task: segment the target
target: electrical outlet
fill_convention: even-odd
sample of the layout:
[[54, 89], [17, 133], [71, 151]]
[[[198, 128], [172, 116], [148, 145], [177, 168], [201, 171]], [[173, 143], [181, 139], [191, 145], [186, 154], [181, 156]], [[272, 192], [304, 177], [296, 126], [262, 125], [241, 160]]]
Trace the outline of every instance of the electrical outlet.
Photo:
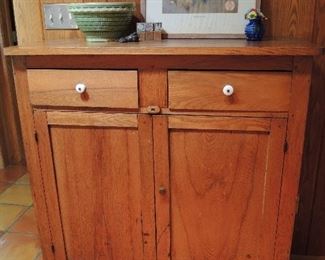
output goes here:
[[78, 29], [78, 27], [72, 15], [68, 10], [68, 4], [44, 4], [44, 19], [45, 29], [49, 29], [47, 30], [54, 29]]

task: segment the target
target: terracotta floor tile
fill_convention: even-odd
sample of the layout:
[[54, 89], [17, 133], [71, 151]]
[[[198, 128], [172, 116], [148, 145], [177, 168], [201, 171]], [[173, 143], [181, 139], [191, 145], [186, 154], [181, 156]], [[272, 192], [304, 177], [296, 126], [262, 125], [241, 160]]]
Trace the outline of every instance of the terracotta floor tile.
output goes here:
[[8, 188], [1, 194], [0, 195], [0, 203], [13, 204], [21, 205], [26, 206], [31, 206], [32, 204], [32, 197], [30, 187], [29, 185], [13, 185]]
[[15, 182], [26, 173], [26, 168], [23, 166], [11, 166], [4, 169], [0, 169], [0, 182], [6, 182], [13, 183]]
[[25, 210], [26, 210], [26, 207], [21, 206], [9, 205], [0, 205], [0, 230], [3, 231], [4, 231], [15, 222], [20, 214]]
[[29, 176], [30, 175], [26, 173], [26, 174], [19, 178], [15, 183], [16, 184], [30, 184]]
[[30, 233], [37, 235], [38, 234], [37, 230], [36, 221], [34, 213], [34, 209], [33, 207], [29, 209], [16, 221], [16, 223], [8, 230], [11, 232]]
[[0, 182], [0, 193], [1, 193], [8, 188], [11, 184], [9, 183], [4, 182]]
[[7, 233], [0, 238], [0, 259], [13, 260], [32, 260], [36, 258], [39, 253], [40, 249], [38, 238], [36, 236], [30, 235], [11, 233]]

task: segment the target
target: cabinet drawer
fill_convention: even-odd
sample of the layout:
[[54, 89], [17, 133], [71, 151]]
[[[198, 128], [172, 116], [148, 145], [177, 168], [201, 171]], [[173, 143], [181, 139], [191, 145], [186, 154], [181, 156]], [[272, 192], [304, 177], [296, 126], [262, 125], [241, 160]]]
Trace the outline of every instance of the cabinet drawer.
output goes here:
[[[234, 72], [188, 71], [168, 71], [169, 97], [169, 108], [177, 110], [195, 110], [246, 111], [266, 111], [283, 112], [288, 111], [290, 97], [291, 83], [291, 73], [281, 72]], [[233, 95], [227, 96], [224, 92], [226, 84], [233, 87]]]
[[[48, 106], [89, 107], [124, 108], [130, 109], [138, 107], [138, 88], [137, 71], [116, 71], [94, 70], [42, 70], [35, 69], [27, 71], [31, 105]], [[86, 88], [82, 94], [83, 89], [76, 90], [76, 84], [83, 84]]]

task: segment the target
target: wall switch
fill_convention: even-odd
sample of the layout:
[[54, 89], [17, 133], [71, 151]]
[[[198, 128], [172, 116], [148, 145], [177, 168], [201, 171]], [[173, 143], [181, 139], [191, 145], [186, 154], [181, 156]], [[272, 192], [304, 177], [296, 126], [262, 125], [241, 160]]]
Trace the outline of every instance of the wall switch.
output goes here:
[[44, 7], [44, 19], [45, 29], [74, 29], [78, 29], [78, 27], [72, 15], [68, 10], [68, 4], [44, 4], [43, 9]]

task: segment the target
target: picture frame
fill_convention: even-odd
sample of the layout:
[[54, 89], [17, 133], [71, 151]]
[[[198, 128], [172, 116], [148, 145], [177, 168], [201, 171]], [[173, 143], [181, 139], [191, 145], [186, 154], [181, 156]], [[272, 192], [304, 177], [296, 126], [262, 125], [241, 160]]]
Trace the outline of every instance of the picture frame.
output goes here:
[[251, 8], [255, 8], [259, 9], [261, 5], [261, 0], [141, 0], [141, 12], [147, 23], [162, 22], [163, 29], [163, 38], [244, 38], [244, 30], [246, 23], [244, 16]]

